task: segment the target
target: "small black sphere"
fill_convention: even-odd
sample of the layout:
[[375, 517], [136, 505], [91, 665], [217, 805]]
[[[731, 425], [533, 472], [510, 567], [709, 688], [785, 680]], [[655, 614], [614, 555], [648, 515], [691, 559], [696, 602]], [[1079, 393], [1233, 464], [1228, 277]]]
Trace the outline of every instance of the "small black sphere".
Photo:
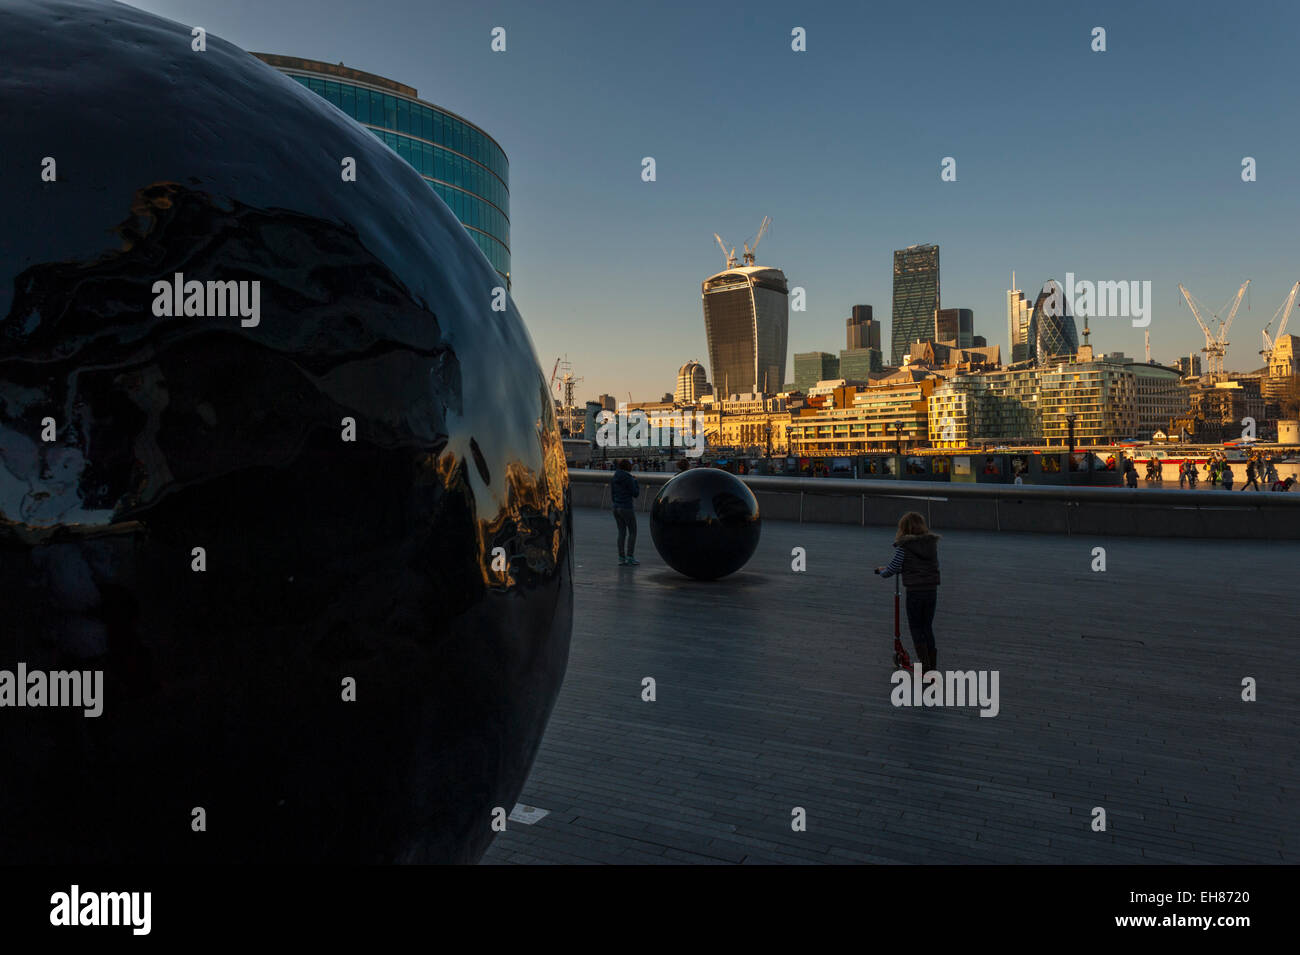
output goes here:
[[714, 580], [735, 572], [745, 565], [756, 549], [760, 536], [761, 522], [757, 500], [747, 486], [732, 474], [718, 469], [694, 468], [678, 475], [663, 485], [652, 506], [650, 520], [652, 539], [657, 551], [667, 564], [684, 575], [702, 580]]

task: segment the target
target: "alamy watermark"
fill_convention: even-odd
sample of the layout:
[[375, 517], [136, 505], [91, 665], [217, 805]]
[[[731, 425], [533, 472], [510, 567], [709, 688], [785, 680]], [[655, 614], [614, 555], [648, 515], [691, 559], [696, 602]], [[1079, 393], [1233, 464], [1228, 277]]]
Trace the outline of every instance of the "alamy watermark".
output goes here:
[[686, 457], [699, 457], [705, 449], [705, 417], [687, 409], [659, 416], [653, 420], [646, 412], [639, 410], [626, 411], [626, 403], [619, 402], [617, 412], [603, 410], [597, 414], [596, 444], [600, 447], [629, 448], [654, 447], [686, 447]]
[[185, 280], [183, 274], [178, 271], [170, 282], [165, 279], [156, 280], [152, 287], [154, 298], [152, 309], [154, 317], [240, 317], [242, 328], [256, 327], [260, 322], [260, 280], [212, 281]]
[[923, 673], [921, 663], [914, 663], [912, 672], [900, 669], [892, 673], [891, 682], [894, 687], [889, 697], [894, 707], [980, 706], [980, 717], [996, 717], [1000, 709], [999, 696], [999, 671], [943, 671], [933, 670]]
[[1142, 328], [1151, 325], [1152, 285], [1151, 280], [1087, 281], [1076, 281], [1074, 273], [1067, 271], [1065, 287], [1058, 282], [1050, 281], [1042, 287], [1048, 297], [1044, 304], [1044, 312], [1051, 317], [1060, 317], [1066, 314], [1065, 306], [1075, 318], [1129, 318], [1133, 327]]
[[85, 718], [99, 717], [103, 710], [103, 670], [71, 671], [56, 671], [28, 670], [25, 663], [19, 661], [16, 671], [0, 670], [0, 707], [62, 707], [83, 708]]
[[51, 910], [49, 918], [51, 926], [115, 926], [130, 927], [133, 935], [150, 935], [152, 893], [148, 891], [106, 892], [82, 891], [79, 885], [73, 884], [67, 892], [56, 892], [50, 896]]

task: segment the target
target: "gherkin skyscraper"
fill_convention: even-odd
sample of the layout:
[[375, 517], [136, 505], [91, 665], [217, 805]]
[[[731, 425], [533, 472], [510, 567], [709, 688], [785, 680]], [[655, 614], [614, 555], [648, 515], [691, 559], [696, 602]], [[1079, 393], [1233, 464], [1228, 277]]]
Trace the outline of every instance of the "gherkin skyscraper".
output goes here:
[[1079, 345], [1077, 327], [1074, 318], [1070, 315], [1064, 292], [1059, 284], [1053, 279], [1045, 283], [1036, 300], [1029, 320], [1028, 343], [1029, 357], [1041, 364], [1049, 362], [1052, 358], [1076, 355]]

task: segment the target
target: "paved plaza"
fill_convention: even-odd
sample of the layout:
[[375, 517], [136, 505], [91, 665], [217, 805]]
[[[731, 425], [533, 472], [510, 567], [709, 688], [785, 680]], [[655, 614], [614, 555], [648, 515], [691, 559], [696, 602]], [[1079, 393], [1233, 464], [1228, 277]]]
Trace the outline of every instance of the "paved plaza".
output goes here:
[[[683, 578], [660, 561], [640, 513], [639, 568], [618, 567], [609, 512], [576, 510], [575, 623], [567, 677], [521, 802], [549, 813], [532, 825], [511, 821], [483, 858], [489, 863], [1283, 863], [1299, 861], [1300, 656], [1295, 591], [1300, 544], [940, 531], [943, 581], [935, 625], [941, 670], [999, 671], [999, 713], [981, 718], [979, 709], [891, 706], [893, 584], [871, 575], [891, 555], [891, 528], [765, 522], [758, 551], [742, 572], [708, 585]], [[1258, 681], [1257, 702], [1241, 700], [1244, 677]], [[1094, 806], [1106, 810], [1106, 832], [1092, 831]], [[806, 572], [790, 569], [795, 547], [806, 550]], [[806, 812], [806, 832], [791, 829], [796, 806]], [[655, 702], [642, 701], [644, 678], [655, 680]], [[1093, 571], [1095, 547], [1105, 547], [1105, 572]]]

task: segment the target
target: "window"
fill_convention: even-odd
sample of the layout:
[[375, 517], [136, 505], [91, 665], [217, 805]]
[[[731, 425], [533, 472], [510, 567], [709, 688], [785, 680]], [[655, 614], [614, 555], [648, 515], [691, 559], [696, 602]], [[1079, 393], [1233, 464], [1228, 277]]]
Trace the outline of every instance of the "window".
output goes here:
[[406, 133], [410, 133], [410, 122], [409, 105], [407, 101], [398, 99], [397, 102], [397, 125], [395, 128], [401, 132]]
[[341, 89], [341, 108], [350, 116], [355, 117], [356, 111], [356, 91], [354, 87], [345, 84]]
[[396, 98], [390, 95], [384, 94], [383, 98], [384, 104], [384, 124], [387, 129], [397, 129], [397, 102]]
[[355, 116], [359, 122], [366, 124], [370, 123], [370, 96], [368, 91], [361, 89], [354, 90], [355, 102]]
[[325, 84], [324, 96], [335, 106], [341, 106], [340, 86], [338, 82], [327, 80]]

